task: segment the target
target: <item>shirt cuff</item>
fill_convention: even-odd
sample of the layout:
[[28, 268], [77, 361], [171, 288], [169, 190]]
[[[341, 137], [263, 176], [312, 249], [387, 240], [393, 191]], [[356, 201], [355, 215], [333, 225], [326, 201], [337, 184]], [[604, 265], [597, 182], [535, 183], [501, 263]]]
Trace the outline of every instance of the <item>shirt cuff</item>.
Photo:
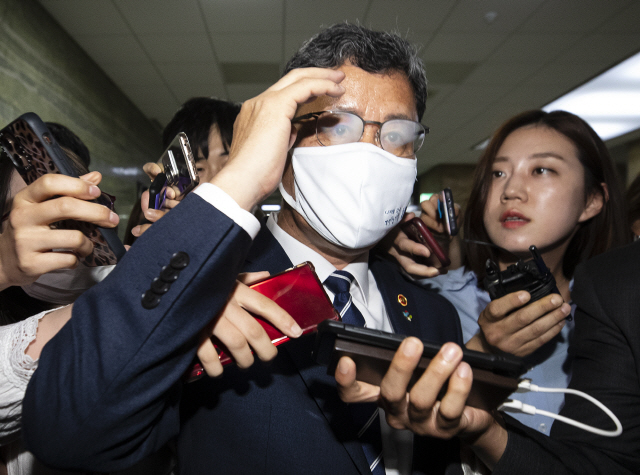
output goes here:
[[247, 232], [253, 240], [260, 230], [260, 224], [257, 218], [251, 213], [240, 207], [228, 194], [218, 187], [210, 183], [204, 183], [196, 187], [193, 192], [226, 215]]

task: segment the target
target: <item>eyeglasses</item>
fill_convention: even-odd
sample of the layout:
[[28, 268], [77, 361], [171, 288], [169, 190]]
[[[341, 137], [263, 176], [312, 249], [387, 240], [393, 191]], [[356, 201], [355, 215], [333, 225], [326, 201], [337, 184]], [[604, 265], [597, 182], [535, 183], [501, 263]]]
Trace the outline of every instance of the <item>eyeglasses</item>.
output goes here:
[[336, 111], [323, 111], [306, 114], [293, 119], [291, 123], [295, 123], [312, 118], [316, 120], [316, 138], [321, 145], [326, 146], [345, 144], [359, 142], [364, 134], [364, 126], [370, 124], [379, 126], [375, 137], [377, 142], [383, 150], [403, 158], [413, 158], [424, 142], [425, 135], [430, 129], [415, 121], [400, 119], [394, 119], [383, 122], [371, 121], [366, 121], [356, 114], [350, 112]]

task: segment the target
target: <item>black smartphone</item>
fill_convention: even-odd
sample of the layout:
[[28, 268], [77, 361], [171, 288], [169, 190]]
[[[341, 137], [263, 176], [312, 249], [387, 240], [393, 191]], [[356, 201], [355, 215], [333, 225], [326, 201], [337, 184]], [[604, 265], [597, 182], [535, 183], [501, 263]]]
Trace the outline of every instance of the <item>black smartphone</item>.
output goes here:
[[185, 133], [179, 132], [157, 162], [163, 171], [155, 178], [149, 189], [149, 208], [156, 209], [162, 209], [166, 198], [166, 191], [168, 187], [173, 187], [177, 189], [180, 195], [184, 196], [199, 184], [199, 180], [196, 165], [188, 139]]
[[424, 245], [433, 253], [440, 262], [443, 267], [447, 267], [452, 263], [424, 223], [419, 217], [416, 217], [402, 224], [402, 229], [408, 237], [414, 241]]
[[[34, 113], [25, 113], [0, 131], [0, 144], [2, 151], [12, 162], [15, 167], [28, 186], [41, 176], [48, 173], [58, 173], [77, 178], [84, 170], [64, 153], [42, 120]], [[116, 264], [126, 251], [115, 230], [99, 227], [93, 224], [80, 221], [66, 220], [50, 225], [54, 228], [80, 230], [93, 242], [93, 253], [82, 259], [84, 265], [91, 267]], [[103, 193], [101, 197], [93, 201], [113, 209], [113, 200]]]
[[[355, 326], [328, 320], [318, 325], [314, 351], [314, 356], [317, 363], [328, 367], [328, 374], [333, 375], [339, 360], [342, 356], [347, 356], [354, 360], [357, 369], [356, 376], [357, 380], [372, 384], [379, 385], [387, 371], [395, 353], [405, 336]], [[510, 355], [494, 355], [463, 349], [463, 358], [473, 369], [473, 385], [467, 401], [467, 405], [488, 410], [492, 410], [500, 406], [517, 388], [521, 375], [528, 371], [524, 359]], [[423, 341], [424, 347], [423, 356], [411, 379], [410, 388], [424, 372], [431, 360], [441, 348], [441, 344]], [[446, 387], [441, 392], [440, 397], [444, 395]]]
[[458, 233], [458, 229], [455, 212], [453, 196], [452, 192], [450, 188], [446, 188], [441, 192], [438, 204], [439, 217], [444, 220], [447, 231], [450, 236], [454, 236]]

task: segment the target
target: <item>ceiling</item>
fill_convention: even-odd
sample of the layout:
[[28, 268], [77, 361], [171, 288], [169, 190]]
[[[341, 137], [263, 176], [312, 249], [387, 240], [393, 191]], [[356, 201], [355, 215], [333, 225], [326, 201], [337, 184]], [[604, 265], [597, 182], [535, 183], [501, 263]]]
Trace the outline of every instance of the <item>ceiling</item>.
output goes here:
[[212, 96], [240, 102], [261, 92], [278, 78], [287, 59], [302, 43], [322, 27], [347, 20], [377, 29], [393, 29], [420, 46], [430, 86], [424, 123], [432, 129], [419, 156], [419, 173], [441, 163], [474, 163], [479, 153], [472, 149], [507, 118], [526, 109], [538, 108], [640, 50], [640, 0], [623, 0], [40, 0], [40, 2], [146, 116], [164, 127], [181, 103], [194, 96]]

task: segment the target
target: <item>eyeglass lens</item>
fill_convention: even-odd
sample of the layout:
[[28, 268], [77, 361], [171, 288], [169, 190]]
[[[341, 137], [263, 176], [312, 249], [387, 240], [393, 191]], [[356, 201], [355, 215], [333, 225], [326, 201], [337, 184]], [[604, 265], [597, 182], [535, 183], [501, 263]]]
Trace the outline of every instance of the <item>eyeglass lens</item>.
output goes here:
[[[387, 121], [383, 123], [377, 135], [381, 147], [386, 151], [400, 157], [413, 157], [420, 148], [424, 140], [425, 130], [419, 123], [409, 120], [398, 119]], [[318, 140], [322, 145], [329, 146], [358, 142], [363, 135], [365, 123], [359, 116], [346, 112], [336, 112], [326, 111], [318, 116], [316, 130]]]

